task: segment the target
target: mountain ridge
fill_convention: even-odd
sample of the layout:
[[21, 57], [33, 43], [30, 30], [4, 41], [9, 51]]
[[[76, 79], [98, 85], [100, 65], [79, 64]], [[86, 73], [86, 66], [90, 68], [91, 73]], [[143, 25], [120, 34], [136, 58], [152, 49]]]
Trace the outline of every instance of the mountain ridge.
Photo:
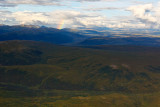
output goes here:
[[72, 43], [83, 40], [85, 38], [86, 38], [85, 36], [81, 35], [71, 32], [63, 30], [56, 29], [54, 28], [40, 27], [28, 25], [19, 26], [21, 25], [14, 26], [10, 26], [4, 25], [6, 26], [2, 25], [4, 26], [0, 26], [0, 41], [13, 40], [31, 40], [38, 41], [47, 42], [55, 44], [59, 44]]
[[145, 32], [141, 34], [133, 34], [133, 31], [130, 31], [130, 33], [125, 32], [121, 31], [108, 30], [106, 31], [100, 31], [89, 29], [80, 30], [64, 29], [60, 29], [36, 26], [32, 25], [21, 25], [11, 26], [4, 25], [0, 26], [0, 41], [13, 40], [29, 40], [46, 42], [54, 44], [63, 45], [75, 46], [82, 45], [127, 45], [147, 46], [154, 46], [152, 47], [160, 46], [160, 39], [158, 35], [160, 33], [156, 32], [152, 32], [151, 34], [152, 35], [152, 33], [155, 33], [155, 36], [147, 36], [151, 33], [146, 34], [145, 33]]

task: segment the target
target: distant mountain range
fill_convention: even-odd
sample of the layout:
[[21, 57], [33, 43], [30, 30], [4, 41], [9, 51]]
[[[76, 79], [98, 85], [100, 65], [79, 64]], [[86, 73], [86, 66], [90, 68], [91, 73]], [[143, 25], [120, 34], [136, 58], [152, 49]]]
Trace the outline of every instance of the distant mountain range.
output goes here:
[[160, 38], [146, 37], [116, 37], [118, 38], [112, 37], [95, 37], [87, 39], [80, 43], [78, 44], [81, 45], [129, 45], [144, 46], [160, 46]]
[[0, 41], [11, 40], [29, 40], [40, 41], [47, 42], [55, 44], [60, 44], [73, 43], [81, 41], [85, 39], [86, 37], [82, 35], [72, 32], [67, 31], [65, 30], [61, 30], [53, 28], [43, 27], [27, 25], [11, 26], [1, 25], [0, 28]]
[[141, 30], [129, 31], [130, 30], [125, 31], [121, 29], [107, 29], [103, 30], [83, 29], [61, 29], [61, 30], [53, 28], [50, 28], [43, 26], [42, 27], [30, 25], [21, 25], [13, 26], [1, 25], [0, 28], [0, 41], [13, 40], [29, 40], [46, 42], [55, 44], [64, 45], [110, 45], [131, 45], [150, 46], [160, 46], [160, 38], [159, 36], [160, 32], [158, 31], [154, 31], [150, 30], [150, 31]]

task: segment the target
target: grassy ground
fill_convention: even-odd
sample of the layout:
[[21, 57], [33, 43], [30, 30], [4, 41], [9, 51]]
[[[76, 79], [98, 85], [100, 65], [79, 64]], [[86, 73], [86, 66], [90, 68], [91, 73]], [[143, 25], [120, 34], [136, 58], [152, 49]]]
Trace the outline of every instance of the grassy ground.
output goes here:
[[[160, 107], [160, 93], [141, 94], [132, 94], [114, 93], [96, 92], [91, 92], [73, 91], [61, 91], [56, 90], [52, 91], [43, 93], [43, 95], [30, 97], [14, 96], [15, 97], [7, 96], [1, 96], [0, 99], [0, 106], [3, 107]], [[13, 93], [11, 94], [15, 94], [17, 93]]]

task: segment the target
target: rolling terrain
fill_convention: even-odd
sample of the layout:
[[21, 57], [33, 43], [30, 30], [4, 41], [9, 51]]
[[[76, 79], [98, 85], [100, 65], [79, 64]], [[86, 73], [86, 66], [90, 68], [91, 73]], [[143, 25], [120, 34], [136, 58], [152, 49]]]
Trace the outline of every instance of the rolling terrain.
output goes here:
[[[112, 51], [108, 49], [102, 50], [98, 50], [86, 48], [85, 49], [76, 47], [68, 47], [60, 46], [38, 42], [30, 41], [8, 41], [4, 42], [1, 42], [0, 46], [1, 52], [0, 54], [1, 58], [0, 64], [2, 65], [2, 71], [6, 76], [1, 77], [2, 80], [7, 78], [11, 80], [6, 81], [12, 81], [13, 79], [6, 77], [10, 75], [13, 76], [14, 72], [20, 73], [19, 78], [23, 78], [22, 84], [24, 85], [27, 80], [33, 80], [28, 78], [38, 79], [33, 82], [39, 82], [32, 85], [36, 85], [42, 84], [38, 87], [40, 88], [55, 89], [53, 88], [63, 89], [86, 90], [84, 89], [91, 90], [99, 90], [114, 91], [112, 90], [119, 91], [117, 90], [126, 91], [134, 91], [138, 92], [143, 91], [143, 92], [148, 91], [152, 91], [159, 90], [159, 78], [158, 80], [159, 72], [159, 68], [160, 58], [159, 56], [160, 52], [159, 48], [148, 47], [144, 47], [144, 50], [138, 51], [140, 49], [137, 47], [131, 47], [131, 49], [134, 48], [134, 52], [130, 50], [129, 46], [123, 48], [128, 50], [119, 50], [124, 46], [115, 47], [120, 49], [114, 49], [113, 45]], [[34, 70], [38, 73], [34, 72], [35, 78], [31, 77]], [[40, 73], [44, 74], [48, 77], [42, 77], [45, 75], [36, 75]], [[57, 86], [52, 85], [52, 82], [56, 82]], [[43, 70], [47, 65], [49, 70]], [[26, 81], [24, 77], [30, 75], [26, 79]], [[36, 70], [37, 68], [43, 71]], [[26, 69], [30, 67], [32, 69]], [[58, 84], [62, 84], [58, 87]], [[60, 69], [56, 71], [55, 69]], [[26, 83], [27, 86], [29, 83]], [[21, 73], [22, 69], [22, 75]], [[143, 90], [140, 89], [143, 88]]]
[[[107, 107], [131, 107], [159, 107], [160, 103], [159, 95], [160, 96], [160, 56], [159, 38], [149, 37], [114, 37], [113, 33], [100, 32], [92, 30], [85, 30], [82, 32], [77, 32], [66, 29], [58, 30], [59, 29], [35, 26], [0, 26], [0, 100], [0, 107], [13, 107], [17, 106], [32, 107], [46, 106], [63, 107], [73, 107], [77, 106], [82, 107]], [[103, 37], [105, 35], [108, 37]]]
[[13, 40], [15, 41], [6, 41], [0, 42], [0, 102], [0, 106], [18, 106], [22, 105], [27, 106], [55, 106], [59, 107], [66, 106], [66, 103], [70, 107], [74, 106], [91, 107], [105, 106], [107, 104], [111, 107], [115, 107], [121, 105], [118, 107], [150, 107], [150, 105], [155, 105], [155, 107], [159, 106], [160, 77], [160, 47], [133, 46], [123, 45], [111, 46], [107, 45], [101, 46], [75, 47], [70, 47], [55, 45], [47, 43], [31, 41]]

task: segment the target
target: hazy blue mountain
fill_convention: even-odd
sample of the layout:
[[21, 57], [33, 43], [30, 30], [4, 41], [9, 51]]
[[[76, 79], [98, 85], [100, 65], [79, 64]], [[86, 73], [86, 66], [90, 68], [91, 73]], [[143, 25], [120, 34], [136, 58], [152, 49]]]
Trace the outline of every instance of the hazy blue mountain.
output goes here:
[[[0, 41], [13, 40], [29, 40], [46, 42], [55, 44], [66, 45], [126, 45], [153, 46], [160, 46], [160, 38], [158, 38], [159, 31], [153, 31], [153, 33], [151, 29], [149, 32], [145, 31], [138, 30], [135, 30], [135, 34], [132, 30], [125, 31], [122, 29], [109, 29], [105, 30], [87, 29], [67, 29], [67, 28], [59, 30], [59, 29], [54, 28], [50, 28], [43, 26], [42, 27], [30, 25], [23, 25], [13, 26], [1, 25], [0, 28]], [[137, 33], [140, 32], [141, 31], [141, 33]]]
[[67, 31], [65, 30], [61, 30], [53, 28], [43, 27], [27, 25], [19, 26], [9, 26], [4, 25], [0, 26], [0, 41], [13, 40], [29, 40], [40, 41], [52, 43], [56, 44], [60, 44], [73, 43], [79, 41], [77, 42], [81, 41], [86, 38], [86, 37], [76, 33]]
[[90, 38], [78, 44], [81, 45], [130, 45], [145, 46], [160, 46], [160, 38], [148, 37], [92, 37], [94, 38]]

